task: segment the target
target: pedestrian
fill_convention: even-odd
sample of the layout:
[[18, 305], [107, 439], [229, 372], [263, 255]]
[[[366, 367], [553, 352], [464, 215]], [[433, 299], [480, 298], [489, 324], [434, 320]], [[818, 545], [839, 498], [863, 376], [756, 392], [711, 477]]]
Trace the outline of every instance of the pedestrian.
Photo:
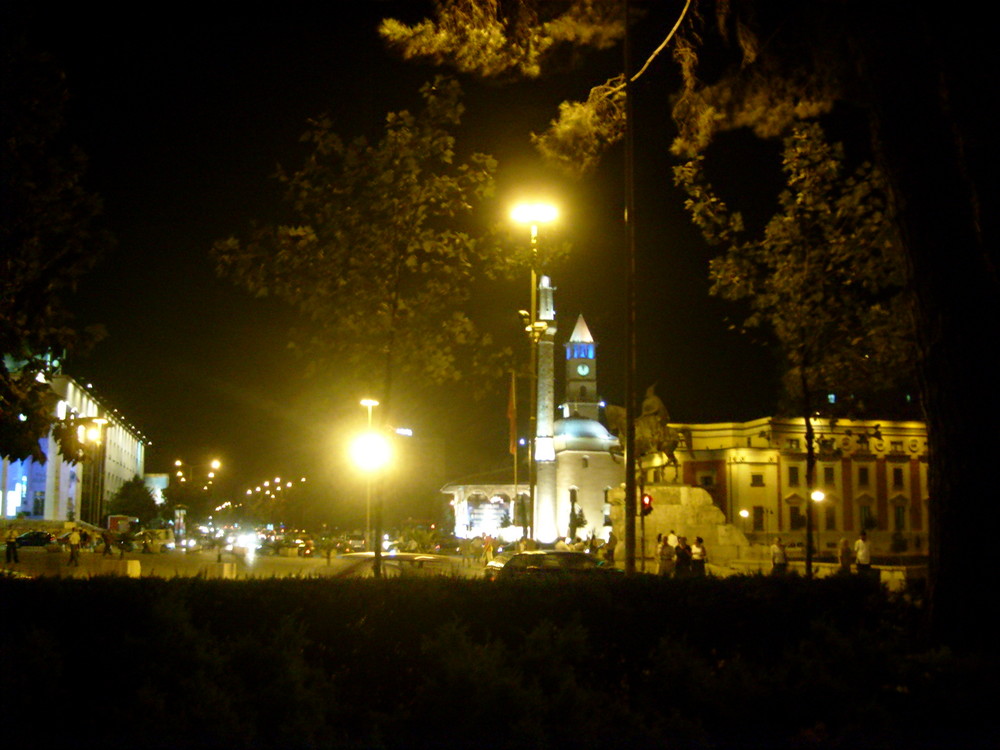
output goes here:
[[492, 537], [488, 535], [485, 535], [483, 541], [481, 561], [484, 566], [494, 559], [494, 549]]
[[871, 557], [870, 544], [865, 531], [861, 531], [859, 537], [855, 542], [854, 549], [856, 569], [859, 574], [868, 574], [871, 570]]
[[112, 554], [112, 550], [114, 546], [114, 538], [110, 530], [102, 530], [101, 535], [104, 547], [102, 554], [102, 556], [109, 556]]
[[850, 544], [847, 538], [845, 537], [840, 539], [838, 547], [838, 555], [839, 569], [841, 573], [850, 573], [851, 563], [851, 549]]
[[701, 577], [705, 576], [707, 559], [707, 550], [704, 544], [704, 541], [699, 535], [695, 540], [694, 544], [690, 546], [691, 554], [691, 571], [693, 575]]
[[19, 563], [19, 557], [17, 543], [17, 533], [13, 528], [9, 528], [5, 539], [6, 543], [6, 563]]
[[682, 536], [678, 538], [678, 542], [675, 548], [675, 555], [674, 578], [680, 578], [687, 577], [691, 574], [692, 560], [691, 548], [688, 546], [686, 537]]
[[671, 548], [676, 548], [678, 544], [678, 537], [672, 528], [667, 535], [667, 543]]
[[617, 543], [617, 538], [614, 532], [610, 531], [608, 539], [604, 546], [604, 558], [609, 564], [614, 565], [615, 561], [615, 554]]
[[673, 573], [675, 562], [675, 548], [669, 544], [668, 537], [661, 537], [658, 547], [658, 555], [659, 563], [658, 574], [662, 576], [669, 576]]
[[780, 537], [775, 537], [771, 548], [772, 570], [772, 575], [783, 575], [787, 572], [788, 566], [787, 552], [785, 546]]
[[79, 555], [81, 543], [81, 536], [79, 531], [74, 527], [68, 536], [68, 541], [70, 549], [70, 554], [68, 562], [68, 565], [79, 566]]

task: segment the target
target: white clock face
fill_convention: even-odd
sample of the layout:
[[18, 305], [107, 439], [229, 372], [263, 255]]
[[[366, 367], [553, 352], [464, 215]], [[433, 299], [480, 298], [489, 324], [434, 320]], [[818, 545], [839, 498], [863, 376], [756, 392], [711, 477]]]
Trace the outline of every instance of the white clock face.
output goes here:
[[581, 376], [585, 377], [590, 373], [590, 369], [589, 365], [585, 364], [579, 364], [576, 369], [577, 369], [577, 373]]

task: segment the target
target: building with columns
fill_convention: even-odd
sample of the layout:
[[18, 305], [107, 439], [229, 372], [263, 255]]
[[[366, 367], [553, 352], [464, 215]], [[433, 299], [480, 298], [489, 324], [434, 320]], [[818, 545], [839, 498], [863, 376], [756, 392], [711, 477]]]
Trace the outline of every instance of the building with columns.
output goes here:
[[768, 417], [741, 423], [669, 424], [678, 438], [673, 463], [665, 452], [652, 451], [641, 458], [644, 490], [653, 496], [654, 510], [646, 520], [654, 535], [661, 530], [659, 522], [677, 487], [699, 488], [708, 494], [726, 522], [744, 534], [749, 542], [764, 544], [778, 534], [789, 544], [805, 543], [806, 506], [813, 488], [823, 492], [823, 500], [813, 503], [814, 544], [821, 553], [833, 550], [841, 537], [852, 539], [866, 529], [877, 551], [922, 554], [927, 552], [928, 506], [928, 442], [925, 424], [913, 421], [813, 419], [816, 436], [816, 469], [812, 487], [807, 485], [804, 419]]
[[51, 433], [40, 442], [47, 459], [44, 464], [28, 459], [21, 461], [3, 460], [0, 466], [0, 486], [3, 492], [3, 515], [7, 518], [23, 518], [34, 521], [61, 521], [78, 520], [100, 525], [109, 501], [124, 483], [144, 473], [146, 440], [135, 428], [128, 424], [116, 410], [108, 408], [88, 388], [67, 375], [56, 375], [50, 383], [56, 398], [55, 415], [58, 419], [75, 421], [83, 451], [83, 460], [72, 464], [61, 454], [58, 443]]

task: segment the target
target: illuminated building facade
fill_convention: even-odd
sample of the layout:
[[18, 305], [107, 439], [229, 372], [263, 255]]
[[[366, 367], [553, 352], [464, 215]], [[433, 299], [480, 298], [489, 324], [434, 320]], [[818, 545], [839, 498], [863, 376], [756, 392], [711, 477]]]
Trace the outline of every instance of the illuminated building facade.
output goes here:
[[693, 424], [670, 424], [679, 436], [675, 467], [663, 452], [644, 455], [642, 462], [644, 485], [654, 498], [654, 510], [647, 522], [657, 531], [657, 507], [668, 501], [656, 499], [672, 486], [698, 487], [708, 493], [728, 524], [734, 525], [752, 542], [764, 543], [778, 533], [788, 543], [805, 542], [805, 505], [812, 489], [822, 490], [823, 500], [813, 503], [814, 544], [822, 552], [835, 548], [840, 538], [852, 538], [865, 529], [879, 551], [927, 553], [928, 506], [928, 446], [926, 426], [922, 422], [875, 420], [813, 420], [816, 437], [816, 468], [812, 488], [807, 483], [804, 419], [763, 418], [743, 423]]
[[21, 461], [4, 460], [0, 466], [0, 486], [3, 492], [3, 513], [6, 518], [23, 518], [38, 521], [58, 521], [79, 520], [100, 525], [110, 499], [126, 482], [144, 473], [146, 441], [144, 437], [127, 423], [116, 411], [108, 408], [87, 388], [66, 375], [56, 375], [50, 383], [57, 398], [55, 417], [76, 420], [83, 449], [83, 459], [73, 465], [61, 455], [57, 441], [51, 434], [40, 441], [47, 460], [44, 464], [28, 459]]

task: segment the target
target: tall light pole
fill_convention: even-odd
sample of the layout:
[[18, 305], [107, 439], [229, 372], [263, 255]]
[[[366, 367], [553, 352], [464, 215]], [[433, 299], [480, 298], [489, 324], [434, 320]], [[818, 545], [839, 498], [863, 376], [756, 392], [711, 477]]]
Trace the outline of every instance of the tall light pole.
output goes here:
[[[357, 467], [365, 473], [369, 496], [371, 495], [371, 486], [374, 476], [382, 471], [388, 464], [392, 455], [392, 447], [386, 435], [374, 430], [370, 430], [356, 438], [351, 447], [351, 453]], [[380, 494], [376, 502], [374, 518], [374, 556], [373, 573], [376, 578], [381, 578], [381, 550], [382, 500]]]
[[[366, 483], [366, 515], [365, 538], [365, 549], [371, 549], [371, 497], [372, 491], [371, 481], [370, 477]], [[371, 434], [373, 423], [373, 408], [380, 404], [377, 400], [369, 398], [363, 398], [359, 404], [367, 409], [367, 429]]]
[[528, 457], [529, 465], [529, 513], [532, 520], [532, 532], [535, 533], [536, 503], [538, 432], [539, 423], [551, 422], [552, 400], [539, 398], [539, 391], [544, 385], [539, 377], [539, 341], [554, 325], [550, 326], [550, 321], [540, 319], [538, 305], [538, 266], [539, 262], [538, 241], [539, 225], [554, 222], [559, 214], [557, 208], [547, 202], [518, 203], [512, 211], [511, 218], [518, 223], [530, 226], [531, 257], [530, 308], [524, 316], [525, 328], [530, 340], [531, 405], [530, 409]]

